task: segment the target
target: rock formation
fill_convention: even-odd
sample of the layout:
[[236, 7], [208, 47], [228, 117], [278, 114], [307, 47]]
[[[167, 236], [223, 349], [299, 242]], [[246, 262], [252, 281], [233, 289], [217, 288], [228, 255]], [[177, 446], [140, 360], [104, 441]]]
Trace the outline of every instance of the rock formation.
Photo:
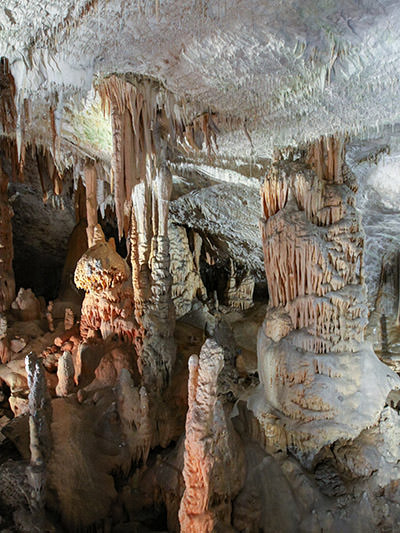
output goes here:
[[31, 289], [20, 288], [17, 295], [16, 299], [12, 302], [11, 306], [12, 312], [16, 315], [17, 319], [23, 321], [27, 321], [39, 319], [41, 314], [40, 303], [36, 297]]
[[[143, 0], [139, 2], [14, 0], [0, 7], [0, 526], [2, 532], [84, 532], [259, 533], [398, 532], [400, 521], [400, 377], [400, 264], [399, 181], [400, 9], [399, 2], [303, 2]], [[262, 214], [259, 232], [260, 178]]]
[[197, 299], [204, 300], [208, 297], [200, 273], [200, 255], [202, 243], [201, 236], [194, 232], [193, 241], [194, 239], [193, 253], [190, 247], [186, 229], [184, 227], [170, 223], [168, 227], [171, 260], [170, 267], [172, 278], [172, 297], [176, 313], [177, 319], [183, 316], [191, 310], [193, 302]]
[[193, 355], [189, 358], [188, 408], [186, 423], [185, 446], [183, 475], [185, 487], [180, 506], [179, 515], [181, 531], [185, 533], [196, 532], [208, 533], [221, 530], [228, 530], [230, 522], [232, 501], [242, 486], [244, 473], [241, 449], [227, 421], [222, 404], [218, 398], [218, 378], [223, 366], [223, 349], [213, 340], [209, 339], [203, 346], [199, 356]]
[[74, 277], [77, 287], [85, 290], [85, 298], [82, 305], [80, 327], [80, 333], [83, 340], [99, 334], [105, 339], [111, 335], [116, 334], [134, 344], [138, 334], [139, 329], [133, 315], [133, 293], [130, 268], [126, 262], [115, 250], [110, 241], [106, 242], [101, 228], [98, 224], [95, 228], [95, 243], [81, 258], [77, 264]]
[[38, 359], [32, 353], [27, 355], [25, 360], [29, 390], [29, 425], [30, 447], [30, 465], [28, 468], [28, 480], [32, 490], [31, 497], [31, 504], [34, 512], [38, 512], [43, 511], [45, 502], [46, 480], [47, 475], [46, 470], [51, 450], [50, 421], [51, 423], [51, 408], [48, 395], [47, 390], [43, 367]]
[[278, 422], [287, 433], [288, 445], [298, 449], [315, 450], [340, 438], [355, 438], [361, 431], [377, 422], [390, 390], [400, 385], [398, 377], [379, 362], [370, 344], [364, 341], [364, 331], [367, 324], [367, 309], [363, 273], [363, 236], [355, 206], [355, 182], [333, 140], [319, 142], [311, 148], [309, 158], [310, 165], [303, 161], [276, 161], [267, 175], [261, 192], [263, 213], [261, 224], [266, 273], [271, 301], [258, 339], [258, 364], [263, 393], [267, 406], [261, 407], [255, 402], [254, 408], [262, 424], [263, 410], [277, 410]]

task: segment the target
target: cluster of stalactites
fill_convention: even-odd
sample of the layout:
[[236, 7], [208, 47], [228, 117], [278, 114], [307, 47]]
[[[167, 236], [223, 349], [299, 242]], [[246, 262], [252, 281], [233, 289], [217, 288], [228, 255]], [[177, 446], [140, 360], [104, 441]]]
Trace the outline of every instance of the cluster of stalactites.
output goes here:
[[17, 123], [17, 112], [14, 97], [15, 99], [16, 90], [14, 80], [10, 70], [8, 59], [2, 56], [0, 59], [0, 122], [4, 133], [8, 135], [13, 134], [15, 131]]
[[261, 190], [263, 213], [261, 224], [266, 273], [272, 307], [284, 308], [292, 322], [292, 330], [305, 330], [300, 343], [303, 349], [320, 353], [341, 350], [346, 342], [353, 340], [357, 342], [362, 342], [366, 320], [365, 295], [360, 294], [360, 301], [356, 302], [346, 293], [348, 286], [359, 287], [362, 283], [362, 262], [363, 236], [355, 206], [354, 183], [342, 160], [343, 156], [341, 143], [333, 138], [316, 142], [309, 152], [314, 156], [312, 164], [314, 171], [302, 161], [294, 162], [277, 161], [272, 167]]
[[317, 141], [311, 144], [308, 150], [307, 162], [316, 173], [320, 180], [324, 180], [330, 183], [335, 183], [339, 184], [343, 183], [343, 175], [342, 171], [344, 156], [344, 145], [342, 137], [333, 136], [322, 137]]
[[117, 76], [111, 76], [102, 82], [98, 88], [104, 111], [111, 112], [113, 136], [113, 167], [115, 204], [120, 239], [123, 233], [127, 234], [130, 221], [129, 215], [132, 189], [147, 178], [155, 176], [157, 170], [165, 159], [165, 149], [167, 145], [174, 147], [178, 144], [199, 150], [204, 139], [209, 151], [218, 131], [210, 113], [205, 113], [185, 127], [184, 105], [176, 100], [175, 96], [165, 90], [161, 91], [159, 86], [149, 79], [144, 79], [136, 86]]

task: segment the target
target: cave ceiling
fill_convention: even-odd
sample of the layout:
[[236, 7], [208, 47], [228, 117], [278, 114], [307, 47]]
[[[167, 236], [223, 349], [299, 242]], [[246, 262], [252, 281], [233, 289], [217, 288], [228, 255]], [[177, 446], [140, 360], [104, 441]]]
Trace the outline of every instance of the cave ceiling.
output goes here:
[[[234, 157], [238, 155], [269, 156], [274, 146], [295, 145], [322, 135], [338, 132], [367, 135], [378, 133], [386, 125], [398, 122], [399, 112], [400, 36], [397, 28], [400, 17], [400, 4], [396, 1], [322, 0], [317, 4], [312, 0], [271, 1], [141, 0], [125, 3], [118, 0], [78, 1], [8, 0], [0, 5], [0, 55], [9, 59], [19, 94], [31, 98], [37, 123], [31, 127], [44, 137], [47, 131], [39, 125], [43, 103], [54, 105], [60, 116], [73, 99], [81, 100], [88, 94], [93, 80], [115, 73], [131, 73], [153, 77], [199, 112], [211, 111], [217, 115], [220, 128], [219, 153]], [[68, 127], [64, 125], [67, 138]]]
[[213, 236], [231, 255], [243, 261], [259, 278], [263, 277], [262, 252], [258, 237], [258, 182], [275, 148], [296, 147], [321, 136], [337, 133], [348, 136], [348, 160], [360, 183], [358, 205], [363, 214], [366, 233], [366, 256], [367, 280], [373, 295], [379, 277], [381, 257], [399, 246], [394, 199], [400, 148], [399, 117], [400, 77], [400, 2], [391, 0], [320, 0], [260, 1], [234, 0], [139, 0], [132, 2], [113, 0], [70, 1], [62, 0], [3, 0], [0, 5], [0, 56], [7, 57], [15, 82], [17, 115], [21, 115], [24, 99], [30, 101], [30, 121], [25, 126], [25, 140], [50, 147], [54, 141], [48, 119], [50, 107], [54, 112], [54, 124], [60, 139], [61, 152], [57, 156], [58, 164], [71, 165], [78, 155], [89, 155], [101, 161], [106, 174], [110, 167], [112, 148], [111, 122], [103, 114], [95, 89], [104, 78], [116, 74], [131, 80], [149, 77], [164, 91], [174, 95], [189, 119], [210, 112], [218, 129], [218, 149], [210, 162], [205, 149], [191, 162], [174, 161], [174, 194], [171, 209], [172, 220]]

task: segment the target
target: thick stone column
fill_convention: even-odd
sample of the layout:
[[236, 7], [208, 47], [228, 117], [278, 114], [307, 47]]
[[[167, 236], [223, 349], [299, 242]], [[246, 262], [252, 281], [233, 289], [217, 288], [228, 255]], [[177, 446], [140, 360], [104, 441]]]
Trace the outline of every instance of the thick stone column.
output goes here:
[[362, 263], [363, 259], [363, 234], [355, 204], [356, 183], [354, 178], [342, 160], [341, 146], [332, 138], [312, 146], [307, 158], [295, 162], [276, 161], [267, 175], [261, 192], [263, 215], [261, 221], [261, 229], [270, 300], [265, 320], [258, 336], [258, 363], [262, 389], [261, 397], [253, 399], [253, 408], [261, 421], [265, 426], [265, 413], [269, 411], [277, 416], [277, 424], [286, 432], [287, 444], [301, 450], [315, 450], [340, 438], [354, 438], [364, 429], [376, 423], [389, 391], [400, 383], [398, 377], [378, 360], [370, 345], [364, 341], [364, 332], [368, 319]]

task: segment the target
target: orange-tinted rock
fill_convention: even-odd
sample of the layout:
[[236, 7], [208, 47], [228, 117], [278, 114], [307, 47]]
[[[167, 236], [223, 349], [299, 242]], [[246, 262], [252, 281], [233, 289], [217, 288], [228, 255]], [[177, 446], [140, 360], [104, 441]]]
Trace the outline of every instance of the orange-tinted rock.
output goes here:
[[39, 319], [41, 315], [40, 302], [36, 297], [31, 289], [26, 289], [20, 288], [20, 289], [16, 298], [12, 303], [11, 308], [14, 314], [18, 320], [24, 321], [28, 321], [35, 320]]

